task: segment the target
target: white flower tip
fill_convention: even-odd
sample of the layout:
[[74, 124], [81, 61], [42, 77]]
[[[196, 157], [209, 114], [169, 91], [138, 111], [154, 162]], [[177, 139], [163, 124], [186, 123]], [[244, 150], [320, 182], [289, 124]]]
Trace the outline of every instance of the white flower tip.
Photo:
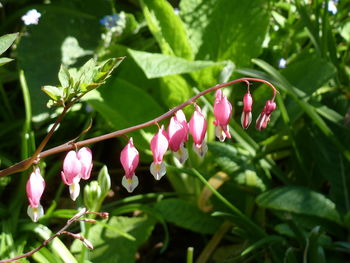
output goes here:
[[226, 135], [224, 131], [223, 130], [219, 124], [217, 127], [216, 125], [215, 132], [216, 136], [221, 142], [225, 141], [226, 137]]
[[134, 189], [138, 186], [139, 182], [138, 178], [135, 174], [131, 177], [133, 178], [127, 179], [126, 176], [123, 176], [122, 180], [122, 184], [125, 189], [130, 193], [134, 191]]
[[150, 167], [150, 171], [152, 175], [153, 175], [156, 180], [160, 180], [166, 173], [166, 167], [164, 162], [159, 163], [161, 164], [155, 164], [153, 161]]
[[34, 207], [28, 206], [27, 212], [28, 216], [32, 219], [33, 222], [37, 222], [39, 219], [40, 218], [44, 215], [44, 211], [42, 206], [39, 203], [38, 207], [32, 208]]
[[174, 155], [178, 161], [182, 164], [186, 163], [185, 162], [188, 158], [188, 151], [183, 145], [182, 143], [178, 151], [173, 153], [175, 154]]
[[196, 153], [197, 153], [199, 157], [203, 158], [206, 153], [208, 149], [207, 145], [204, 140], [201, 145], [199, 145], [193, 144], [193, 148]]
[[71, 199], [74, 201], [76, 200], [80, 193], [80, 187], [79, 183], [74, 183], [71, 185], [69, 185], [69, 190]]

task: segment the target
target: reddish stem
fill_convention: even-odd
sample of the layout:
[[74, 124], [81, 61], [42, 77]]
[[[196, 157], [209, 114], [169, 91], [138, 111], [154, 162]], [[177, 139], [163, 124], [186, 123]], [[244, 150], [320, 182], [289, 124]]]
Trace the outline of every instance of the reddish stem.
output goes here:
[[[120, 130], [92, 138], [77, 142], [73, 145], [71, 141], [65, 143], [40, 153], [38, 157], [42, 158], [62, 152], [68, 151], [74, 149], [74, 146], [80, 147], [92, 144], [109, 139], [121, 136], [125, 134], [133, 131], [142, 129], [152, 125], [155, 125], [159, 122], [172, 116], [179, 110], [193, 103], [200, 97], [206, 94], [221, 88], [229, 86], [239, 82], [250, 82], [248, 81], [260, 82], [266, 84], [273, 90], [273, 94], [272, 101], [274, 101], [275, 97], [278, 92], [274, 86], [268, 81], [256, 78], [241, 78], [229, 82], [216, 85], [203, 91], [199, 93], [180, 105], [170, 110], [164, 114], [154, 119], [144, 123]], [[27, 159], [17, 163], [11, 166], [0, 171], [0, 177], [2, 177], [13, 174], [17, 172], [25, 170], [30, 167], [33, 163], [37, 156], [33, 155], [33, 156]], [[45, 144], [48, 142], [46, 140]], [[39, 151], [37, 149], [36, 153]]]

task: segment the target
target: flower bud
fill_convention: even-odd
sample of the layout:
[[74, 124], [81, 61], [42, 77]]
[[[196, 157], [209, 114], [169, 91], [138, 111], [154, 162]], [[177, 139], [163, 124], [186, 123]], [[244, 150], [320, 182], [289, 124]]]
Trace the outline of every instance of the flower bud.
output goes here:
[[216, 129], [216, 135], [219, 139], [220, 141], [224, 141], [226, 137], [231, 139], [231, 136], [229, 132], [229, 128], [228, 124], [230, 120], [232, 113], [232, 106], [230, 102], [228, 100], [226, 96], [223, 96], [222, 89], [221, 91], [220, 89], [216, 91], [216, 98], [214, 104], [214, 114], [215, 118], [214, 125], [217, 126]]
[[207, 124], [203, 114], [202, 113], [200, 107], [196, 104], [196, 109], [192, 116], [190, 121], [189, 124], [189, 129], [194, 141], [194, 149], [199, 156], [203, 157], [206, 151], [206, 145], [204, 141], [204, 136], [205, 138], [207, 128]]
[[153, 155], [153, 161], [150, 167], [150, 171], [153, 176], [154, 176], [156, 180], [160, 180], [162, 176], [164, 176], [166, 172], [166, 168], [165, 165], [163, 161], [163, 157], [166, 152], [168, 148], [169, 144], [166, 132], [164, 130], [164, 125], [163, 127], [162, 125], [157, 134], [155, 134], [151, 141], [151, 145], [150, 145]]
[[270, 120], [270, 116], [275, 109], [276, 109], [276, 105], [274, 101], [270, 100], [267, 100], [262, 112], [258, 117], [256, 123], [256, 129], [258, 129], [260, 131], [266, 128], [268, 123]]
[[139, 154], [138, 150], [134, 147], [132, 138], [130, 138], [128, 143], [123, 149], [120, 156], [120, 160], [125, 172], [125, 174], [122, 179], [122, 185], [126, 188], [129, 193], [131, 192], [137, 187], [138, 183], [138, 179], [136, 175], [135, 174], [135, 170], [137, 167], [139, 163]]
[[241, 124], [244, 129], [247, 129], [249, 126], [252, 120], [252, 108], [253, 100], [251, 95], [249, 91], [244, 95], [243, 100], [243, 111], [241, 117]]
[[30, 218], [35, 222], [37, 222], [39, 218], [43, 216], [44, 212], [43, 208], [40, 204], [40, 200], [45, 188], [45, 182], [42, 176], [41, 177], [40, 169], [38, 168], [34, 168], [36, 169], [32, 172], [26, 185], [26, 191], [29, 202], [29, 206], [28, 207], [27, 212]]

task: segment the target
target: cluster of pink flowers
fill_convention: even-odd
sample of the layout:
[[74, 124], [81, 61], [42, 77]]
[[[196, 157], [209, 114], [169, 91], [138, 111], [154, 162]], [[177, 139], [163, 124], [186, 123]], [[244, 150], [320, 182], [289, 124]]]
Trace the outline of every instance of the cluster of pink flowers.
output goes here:
[[[150, 166], [150, 171], [156, 180], [160, 180], [166, 173], [166, 166], [163, 160], [164, 156], [168, 149], [172, 151], [176, 159], [183, 165], [188, 157], [188, 152], [184, 145], [188, 141], [189, 133], [193, 139], [193, 150], [202, 158], [207, 151], [207, 146], [205, 141], [205, 137], [207, 129], [207, 122], [199, 106], [195, 104], [195, 110], [189, 122], [188, 123], [182, 110], [178, 110], [170, 120], [167, 130], [162, 125], [151, 140], [150, 147], [153, 154], [153, 161]], [[72, 200], [76, 200], [80, 192], [80, 188], [79, 183], [81, 179], [87, 180], [90, 176], [92, 167], [92, 154], [90, 148], [84, 147], [77, 151], [69, 151], [66, 156], [63, 163], [63, 170], [61, 174], [63, 182], [69, 186], [70, 195]], [[231, 137], [229, 130], [229, 124], [232, 114], [232, 105], [220, 89], [216, 91], [214, 105], [213, 109], [215, 118], [214, 122], [216, 136], [221, 141]], [[122, 178], [122, 184], [128, 192], [132, 192], [139, 184], [135, 171], [139, 163], [139, 153], [133, 143], [133, 139], [130, 138], [127, 145], [122, 149], [120, 157], [120, 161], [126, 174]], [[34, 222], [44, 214], [43, 209], [40, 203], [40, 199], [45, 187], [45, 183], [40, 174], [40, 169], [36, 168], [30, 177], [27, 183], [27, 193], [29, 201], [28, 214]], [[243, 110], [241, 118], [241, 124], [244, 129], [248, 128], [252, 120], [252, 108], [253, 100], [248, 87], [248, 91], [243, 98]], [[257, 119], [256, 123], [256, 127], [259, 131], [265, 128], [270, 120], [271, 113], [276, 109], [276, 103], [272, 100], [268, 100], [265, 105], [262, 112]]]
[[[74, 200], [78, 197], [80, 192], [80, 188], [79, 183], [81, 179], [87, 180], [90, 176], [93, 164], [92, 163], [92, 154], [90, 149], [86, 147], [82, 147], [79, 151], [69, 151], [66, 156], [63, 163], [63, 171], [61, 172], [61, 176], [64, 183], [69, 186], [69, 190], [71, 199]], [[40, 168], [36, 167], [33, 172], [30, 176], [27, 182], [26, 187], [27, 196], [29, 201], [29, 204], [27, 212], [30, 218], [35, 222], [42, 216], [44, 215], [44, 211], [42, 206], [40, 204], [40, 200], [45, 188], [45, 181], [41, 175]]]

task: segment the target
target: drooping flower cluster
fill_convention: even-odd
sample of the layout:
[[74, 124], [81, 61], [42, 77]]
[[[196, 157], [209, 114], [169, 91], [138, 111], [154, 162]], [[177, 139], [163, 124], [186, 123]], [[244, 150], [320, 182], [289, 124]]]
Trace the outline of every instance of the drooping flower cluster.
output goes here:
[[61, 172], [61, 176], [64, 183], [69, 186], [70, 195], [72, 200], [76, 200], [79, 195], [80, 191], [80, 187], [79, 183], [81, 179], [85, 180], [89, 179], [91, 172], [93, 164], [92, 163], [92, 154], [90, 149], [86, 147], [82, 147], [78, 152], [74, 151], [69, 151], [66, 156], [63, 163], [63, 171]]
[[[150, 147], [153, 154], [153, 161], [150, 166], [150, 172], [156, 180], [160, 180], [166, 173], [166, 167], [163, 158], [169, 148], [180, 163], [184, 164], [188, 157], [188, 152], [184, 145], [188, 140], [188, 134], [191, 134], [193, 141], [193, 150], [202, 158], [207, 151], [207, 146], [205, 141], [205, 137], [207, 129], [207, 122], [201, 108], [195, 104], [195, 109], [188, 124], [183, 111], [179, 110], [171, 117], [167, 131], [162, 125], [151, 140]], [[232, 106], [227, 97], [223, 95], [222, 89], [216, 91], [213, 109], [215, 119], [213, 123], [216, 126], [215, 133], [220, 142], [232, 137], [229, 131], [229, 124], [232, 114]], [[139, 162], [139, 154], [134, 145], [131, 137], [128, 143], [122, 151], [120, 159], [125, 171], [125, 175], [122, 180], [122, 185], [126, 188], [128, 192], [132, 192], [138, 184], [138, 179], [135, 174], [135, 169]], [[252, 120], [252, 112], [253, 100], [248, 85], [248, 90], [243, 99], [243, 109], [241, 117], [241, 124], [244, 129], [248, 128]], [[268, 100], [262, 112], [257, 119], [255, 127], [259, 130], [265, 129], [269, 121], [271, 113], [276, 109], [276, 103], [272, 100]]]
[[[188, 124], [183, 110], [179, 110], [171, 117], [167, 130], [162, 125], [151, 140], [150, 146], [153, 156], [153, 161], [150, 166], [150, 172], [156, 180], [160, 180], [166, 173], [166, 166], [164, 160], [164, 156], [169, 148], [174, 153], [174, 157], [178, 160], [180, 164], [184, 164], [188, 157], [188, 150], [184, 147], [191, 133], [193, 141], [193, 150], [202, 158], [207, 151], [207, 146], [205, 140], [207, 128], [207, 122], [201, 109], [198, 105], [194, 103], [195, 109]], [[70, 195], [72, 200], [76, 200], [80, 192], [80, 188], [79, 183], [81, 179], [85, 180], [89, 179], [93, 165], [92, 160], [92, 153], [89, 148], [84, 147], [77, 151], [69, 151], [66, 156], [63, 163], [63, 169], [61, 176], [64, 183], [69, 186]], [[222, 90], [218, 89], [216, 93], [213, 107], [215, 131], [217, 138], [221, 141], [231, 137], [229, 129], [229, 124], [232, 114], [232, 106], [227, 97], [223, 95]], [[139, 163], [139, 153], [133, 142], [133, 138], [130, 138], [127, 145], [122, 150], [120, 156], [120, 161], [125, 172], [122, 178], [122, 184], [130, 194], [138, 185], [139, 183], [138, 177], [134, 174]], [[44, 213], [43, 207], [40, 204], [40, 199], [43, 193], [45, 186], [45, 182], [40, 173], [40, 168], [35, 168], [27, 183], [26, 188], [29, 204], [27, 212], [31, 219], [36, 222]], [[276, 104], [273, 96], [273, 100], [267, 100], [263, 109], [256, 121], [256, 129], [260, 131], [266, 128], [272, 113], [276, 108]], [[252, 120], [252, 112], [253, 100], [249, 88], [243, 98], [243, 109], [241, 117], [241, 124], [244, 129], [248, 128]]]

